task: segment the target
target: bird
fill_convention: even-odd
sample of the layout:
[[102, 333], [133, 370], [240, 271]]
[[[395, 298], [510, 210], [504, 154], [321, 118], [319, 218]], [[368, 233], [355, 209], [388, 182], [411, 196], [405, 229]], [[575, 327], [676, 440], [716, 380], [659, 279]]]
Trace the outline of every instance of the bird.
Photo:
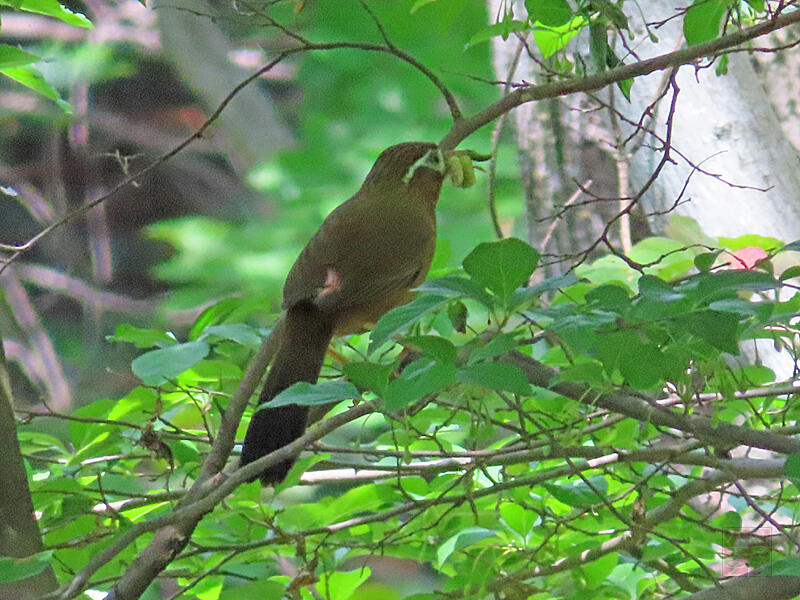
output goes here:
[[[441, 149], [432, 142], [407, 142], [391, 146], [380, 154], [357, 192], [330, 213], [300, 253], [288, 274], [283, 289], [283, 313], [275, 329], [280, 338], [279, 345], [259, 398], [259, 405], [263, 405], [296, 382], [316, 382], [327, 350], [333, 336], [363, 331], [389, 310], [413, 299], [413, 289], [425, 279], [433, 257], [436, 240], [436, 205], [448, 166]], [[309, 407], [297, 405], [258, 408], [248, 425], [239, 463], [241, 467], [285, 446], [303, 435], [307, 425]], [[268, 467], [249, 481], [260, 479], [263, 486], [276, 485], [283, 481], [296, 459], [296, 455]]]

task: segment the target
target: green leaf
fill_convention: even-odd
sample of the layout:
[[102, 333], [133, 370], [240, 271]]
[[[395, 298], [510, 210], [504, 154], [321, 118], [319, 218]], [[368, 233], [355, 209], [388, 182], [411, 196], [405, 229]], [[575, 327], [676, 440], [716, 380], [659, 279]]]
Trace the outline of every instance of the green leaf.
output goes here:
[[790, 557], [772, 562], [764, 569], [763, 574], [769, 577], [782, 576], [790, 576], [795, 577], [800, 576], [800, 557]]
[[800, 277], [800, 265], [794, 265], [784, 270], [778, 279], [782, 282], [789, 279]]
[[710, 310], [706, 310], [688, 314], [681, 320], [688, 331], [718, 349], [733, 354], [738, 354], [738, 339], [737, 332], [739, 319], [735, 314]]
[[72, 109], [70, 105], [59, 96], [55, 89], [51, 87], [38, 70], [29, 65], [17, 67], [11, 67], [0, 70], [0, 73], [29, 88], [55, 102], [62, 110], [65, 114], [72, 114]]
[[92, 28], [93, 26], [90, 20], [84, 14], [68, 9], [56, 0], [0, 0], [0, 5], [10, 6], [25, 11], [51, 16], [77, 27]]
[[439, 362], [450, 363], [454, 363], [457, 355], [457, 349], [450, 341], [438, 336], [426, 335], [424, 336], [414, 336], [405, 338], [404, 342], [419, 350], [422, 354]]
[[31, 556], [23, 558], [18, 558], [0, 557], [0, 583], [7, 583], [26, 579], [35, 575], [41, 572], [50, 566], [54, 552], [50, 549]]
[[[279, 598], [283, 598], [286, 590], [285, 584], [269, 580], [258, 580], [249, 582], [242, 585], [233, 586], [228, 587], [227, 580], [218, 600], [265, 600]], [[235, 580], [238, 578], [231, 578]]]
[[134, 359], [131, 364], [132, 371], [147, 385], [159, 385], [167, 382], [193, 366], [205, 358], [208, 354], [210, 347], [205, 341], [192, 341], [148, 352]]
[[445, 297], [433, 295], [423, 295], [410, 303], [396, 308], [383, 315], [372, 330], [369, 352], [373, 352], [380, 347], [393, 336], [399, 334], [418, 322], [421, 318], [441, 307], [449, 300]]
[[791, 251], [799, 251], [800, 253], [800, 240], [797, 240], [787, 244], [780, 249], [780, 252]]
[[756, 247], [761, 248], [769, 253], [775, 251], [779, 251], [783, 245], [783, 241], [776, 238], [764, 236], [756, 234], [745, 234], [737, 237], [720, 237], [718, 242], [722, 245], [731, 250], [737, 250], [749, 247]]
[[605, 583], [611, 573], [617, 565], [619, 561], [619, 556], [617, 552], [612, 552], [589, 563], [583, 565], [580, 569], [586, 580], [586, 584], [589, 589], [594, 589]]
[[684, 299], [685, 295], [677, 290], [671, 285], [659, 277], [648, 275], [644, 275], [639, 278], [638, 285], [640, 296], [661, 302], [671, 302]]
[[728, 53], [718, 57], [718, 59], [715, 70], [715, 74], [718, 76], [726, 75], [728, 72], [729, 57]]
[[572, 10], [566, 0], [526, 0], [525, 3], [531, 22], [538, 22], [544, 25], [552, 27], [557, 27], [565, 24], [569, 22], [573, 15]]
[[763, 315], [766, 316], [772, 311], [773, 305], [760, 302], [752, 302], [738, 297], [736, 298], [726, 298], [709, 303], [709, 308], [717, 311], [735, 313], [740, 315], [749, 316]]
[[466, 46], [468, 48], [470, 48], [498, 36], [507, 39], [510, 34], [514, 32], [527, 31], [529, 28], [527, 22], [512, 20], [503, 21], [484, 27], [479, 30], [471, 37]]
[[346, 377], [357, 386], [364, 388], [382, 396], [388, 383], [390, 374], [395, 366], [391, 364], [381, 364], [369, 362], [351, 362], [344, 365], [342, 370]]
[[502, 519], [511, 530], [518, 534], [524, 539], [530, 533], [534, 526], [540, 522], [540, 518], [534, 511], [526, 509], [516, 503], [510, 502], [503, 502], [500, 506], [499, 512]]
[[453, 297], [465, 297], [474, 299], [488, 307], [493, 305], [492, 298], [479, 283], [467, 278], [455, 275], [448, 275], [427, 281], [417, 288], [420, 291], [435, 295]]
[[647, 389], [659, 382], [662, 376], [663, 355], [655, 345], [646, 342], [638, 331], [628, 329], [597, 335], [598, 355], [611, 373], [616, 367], [630, 385], [638, 389]]
[[683, 23], [684, 36], [689, 47], [716, 39], [719, 35], [723, 17], [728, 13], [730, 3], [726, 0], [695, 0], [686, 12]]
[[[370, 577], [371, 571], [369, 567], [363, 567], [350, 572], [335, 571], [330, 573], [324, 572], [320, 577], [320, 581], [315, 585], [318, 592], [318, 597], [333, 600], [347, 600], [352, 597], [358, 587], [360, 586]], [[281, 596], [285, 597], [284, 593]]]
[[457, 533], [444, 542], [437, 550], [437, 561], [440, 568], [454, 552], [474, 544], [483, 540], [496, 534], [497, 531], [475, 526], [468, 527]]
[[447, 386], [456, 382], [456, 375], [457, 371], [454, 365], [426, 359], [420, 359], [409, 364], [398, 379], [388, 382], [384, 399], [386, 408], [391, 411], [402, 409], [412, 402], [425, 396], [436, 392]]
[[117, 326], [113, 335], [106, 336], [107, 341], [130, 343], [141, 349], [155, 347], [165, 347], [175, 345], [179, 342], [170, 334], [164, 331], [156, 329], [139, 328], [129, 324], [123, 323]]
[[597, 22], [590, 23], [590, 55], [596, 72], [602, 72], [606, 70], [608, 60], [607, 55], [611, 50], [608, 45], [607, 38], [607, 29], [604, 23]]
[[14, 46], [4, 44], [0, 44], [0, 70], [10, 67], [16, 67], [32, 63], [38, 61], [39, 57], [24, 51]]
[[717, 250], [712, 252], [706, 252], [698, 254], [694, 259], [694, 265], [699, 271], [705, 273], [709, 272], [717, 258], [724, 250]]
[[229, 316], [235, 310], [243, 305], [243, 300], [238, 297], [225, 298], [215, 303], [202, 311], [193, 324], [188, 337], [190, 341], [198, 338], [206, 327], [219, 322]]
[[548, 58], [566, 46], [572, 38], [579, 34], [584, 26], [588, 25], [589, 21], [580, 15], [572, 19], [569, 23], [556, 27], [538, 26], [534, 28], [534, 38], [544, 58]]
[[466, 333], [468, 311], [466, 306], [461, 300], [456, 300], [449, 303], [447, 309], [447, 314], [453, 329], [459, 333]]
[[568, 366], [560, 370], [557, 376], [553, 378], [552, 383], [567, 381], [574, 381], [587, 383], [591, 385], [598, 386], [602, 385], [605, 380], [603, 374], [602, 364], [595, 361], [587, 361]]
[[697, 282], [697, 302], [709, 302], [739, 290], [756, 291], [764, 291], [780, 288], [780, 283], [771, 275], [763, 271], [751, 270], [732, 270], [723, 272], [697, 275], [693, 280]]
[[628, 79], [622, 80], [617, 83], [617, 86], [620, 91], [625, 99], [629, 102], [631, 101], [631, 90], [634, 83], [633, 77]]
[[725, 529], [733, 531], [739, 531], [741, 528], [742, 520], [740, 514], [734, 511], [728, 511], [716, 518], [711, 523], [712, 526], [719, 529]]
[[591, 6], [599, 11], [599, 13], [607, 19], [617, 28], [623, 30], [629, 29], [627, 17], [620, 7], [621, 3], [613, 3], [609, 0], [591, 0]]
[[253, 327], [243, 323], [230, 323], [232, 324], [213, 325], [206, 328], [199, 339], [203, 339], [207, 336], [212, 335], [233, 341], [246, 346], [259, 346], [263, 340]]
[[437, 0], [417, 0], [412, 6], [410, 10], [410, 14], [414, 14], [416, 12], [421, 8], [436, 1]]
[[458, 371], [458, 382], [476, 385], [489, 389], [500, 391], [505, 391], [523, 395], [530, 393], [530, 384], [524, 373], [517, 367], [507, 363], [497, 362], [471, 364]]
[[569, 274], [565, 276], [549, 278], [531, 286], [519, 288], [512, 293], [506, 304], [508, 309], [517, 309], [529, 303], [534, 299], [540, 297], [543, 293], [564, 288], [573, 285], [580, 280], [573, 274]]
[[[623, 64], [612, 48], [606, 44], [606, 50], [605, 54], [606, 62], [606, 66], [611, 69], [615, 68]], [[630, 91], [634, 82], [633, 78], [618, 81], [617, 86], [627, 101], [631, 102]], [[624, 28], [627, 29], [627, 22]]]
[[349, 382], [341, 380], [335, 380], [313, 384], [306, 382], [299, 382], [282, 391], [272, 399], [258, 407], [278, 407], [292, 404], [301, 405], [319, 405], [360, 398], [361, 396], [357, 389]]
[[608, 484], [604, 477], [597, 476], [589, 479], [592, 486], [590, 488], [583, 480], [567, 484], [557, 485], [546, 483], [542, 484], [556, 499], [569, 506], [580, 508], [585, 508], [599, 503], [603, 500], [595, 493], [594, 488], [601, 494], [605, 495], [608, 488]]
[[793, 481], [797, 486], [800, 482], [800, 454], [794, 454], [787, 456], [784, 467], [787, 477]]
[[500, 241], [481, 243], [463, 260], [463, 267], [473, 280], [488, 288], [504, 302], [508, 299], [517, 288], [527, 283], [539, 260], [539, 253], [526, 243], [516, 238], [506, 238]]
[[499, 333], [492, 338], [485, 345], [476, 347], [471, 353], [469, 359], [469, 363], [473, 363], [503, 355], [515, 349], [519, 345], [513, 333]]
[[618, 285], [612, 284], [604, 284], [588, 292], [585, 297], [586, 304], [592, 308], [598, 308], [610, 311], [619, 314], [625, 314], [630, 308], [632, 303], [627, 291]]
[[531, 286], [518, 290], [517, 293], [523, 294], [527, 297], [536, 297], [540, 296], [544, 293], [565, 288], [570, 286], [580, 281], [580, 280], [575, 274], [571, 273], [563, 276], [548, 278]]

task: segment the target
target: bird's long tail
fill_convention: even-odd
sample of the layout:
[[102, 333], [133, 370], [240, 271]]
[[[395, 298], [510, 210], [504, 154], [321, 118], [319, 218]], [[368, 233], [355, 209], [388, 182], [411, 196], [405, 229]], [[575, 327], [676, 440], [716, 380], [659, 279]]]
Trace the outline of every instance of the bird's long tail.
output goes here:
[[[284, 327], [281, 344], [261, 393], [259, 403], [263, 403], [273, 398], [280, 392], [299, 381], [315, 382], [320, 372], [326, 350], [332, 337], [333, 327], [331, 320], [310, 302], [291, 307], [284, 316]], [[257, 411], [250, 422], [243, 445], [240, 463], [243, 466], [285, 446], [303, 435], [307, 424], [308, 406], [288, 405], [275, 408], [267, 408]], [[282, 481], [297, 458], [297, 454], [266, 469], [258, 477], [264, 485], [274, 485]]]

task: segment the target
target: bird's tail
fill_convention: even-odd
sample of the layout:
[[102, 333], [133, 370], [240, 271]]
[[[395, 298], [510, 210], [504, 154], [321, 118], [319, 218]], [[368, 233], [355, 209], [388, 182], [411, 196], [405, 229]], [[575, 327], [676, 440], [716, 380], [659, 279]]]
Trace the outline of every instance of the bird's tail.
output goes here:
[[[332, 337], [333, 325], [330, 319], [311, 303], [303, 303], [291, 307], [284, 317], [284, 326], [281, 343], [260, 396], [259, 403], [267, 402], [294, 383], [301, 381], [315, 382], [320, 372], [326, 350]], [[240, 463], [243, 466], [285, 446], [303, 435], [307, 424], [308, 406], [287, 405], [282, 407], [260, 409], [256, 412], [250, 422], [243, 445]], [[297, 454], [269, 467], [258, 476], [264, 485], [273, 485], [282, 482], [297, 458]]]

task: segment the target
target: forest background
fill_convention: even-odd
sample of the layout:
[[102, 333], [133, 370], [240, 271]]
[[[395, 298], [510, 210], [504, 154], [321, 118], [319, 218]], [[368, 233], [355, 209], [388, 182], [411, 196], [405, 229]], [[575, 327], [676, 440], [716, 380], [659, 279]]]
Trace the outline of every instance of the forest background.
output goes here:
[[[0, 476], [0, 597], [5, 598], [458, 598], [794, 598], [800, 591], [796, 520], [800, 467], [796, 401], [800, 202], [797, 2], [779, 1], [612, 2], [604, 0], [499, 0], [171, 2], [0, 0], [0, 336]], [[310, 450], [277, 490], [261, 490], [225, 464], [244, 430], [266, 354], [258, 351], [278, 309], [282, 281], [297, 253], [328, 212], [356, 190], [378, 153], [390, 144], [417, 139], [462, 145], [493, 156], [472, 188], [442, 190], [436, 258], [418, 300], [386, 316], [371, 333], [337, 341], [318, 385], [293, 389], [290, 401], [340, 404], [296, 445]]]

